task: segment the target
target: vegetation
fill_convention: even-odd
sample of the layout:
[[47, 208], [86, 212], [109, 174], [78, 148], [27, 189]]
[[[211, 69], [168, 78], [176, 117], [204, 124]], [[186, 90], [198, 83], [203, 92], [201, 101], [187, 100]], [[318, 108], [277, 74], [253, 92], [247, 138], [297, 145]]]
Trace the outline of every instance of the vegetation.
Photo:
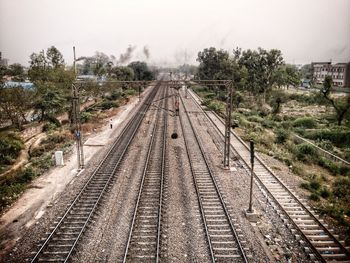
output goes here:
[[8, 133], [6, 134], [0, 134], [0, 172], [3, 168], [3, 166], [12, 164], [18, 156], [20, 152], [24, 147], [24, 143], [23, 142], [16, 134], [12, 133]]
[[[331, 88], [313, 92], [304, 93], [292, 91], [285, 88], [297, 86], [301, 78], [311, 79], [313, 73], [309, 64], [299, 71], [294, 67], [283, 63], [283, 59], [281, 53], [277, 51], [267, 51], [262, 49], [242, 51], [237, 48], [231, 55], [227, 51], [208, 48], [199, 53], [198, 58], [200, 63], [196, 77], [200, 79], [230, 79], [234, 81], [235, 96], [233, 102], [232, 120], [238, 123], [237, 133], [245, 140], [253, 139], [256, 143], [257, 150], [275, 158], [286, 164], [292, 172], [304, 179], [303, 188], [310, 192], [309, 199], [321, 212], [326, 214], [341, 224], [350, 227], [350, 223], [346, 216], [350, 216], [350, 208], [348, 202], [350, 194], [345, 188], [349, 189], [350, 167], [335, 161], [315, 147], [308, 143], [302, 143], [293, 134], [298, 134], [322, 148], [350, 161], [350, 114], [347, 108], [348, 96], [334, 96]], [[193, 88], [204, 100], [204, 105], [215, 111], [223, 117], [225, 113], [225, 91], [220, 87], [213, 87], [197, 86]]]

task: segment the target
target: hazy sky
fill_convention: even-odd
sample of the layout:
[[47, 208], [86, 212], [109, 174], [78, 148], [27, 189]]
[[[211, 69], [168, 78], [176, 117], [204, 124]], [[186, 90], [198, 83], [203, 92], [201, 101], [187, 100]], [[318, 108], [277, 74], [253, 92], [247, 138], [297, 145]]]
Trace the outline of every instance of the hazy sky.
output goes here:
[[262, 47], [267, 49], [276, 48], [282, 50], [286, 61], [290, 63], [308, 63], [312, 61], [350, 61], [350, 0], [189, 0], [20, 0], [0, 0], [0, 50], [5, 58], [9, 59], [11, 63], [19, 62], [27, 65], [30, 53], [39, 51], [53, 45], [59, 49], [68, 63], [72, 62], [72, 45], [76, 46], [78, 56], [93, 55], [96, 50], [118, 57], [130, 45], [136, 46], [132, 59], [146, 59], [142, 52], [144, 45], [150, 49], [149, 63], [185, 63], [185, 51], [188, 55], [188, 62], [195, 62], [198, 51], [211, 46], [232, 50], [236, 45], [244, 49]]

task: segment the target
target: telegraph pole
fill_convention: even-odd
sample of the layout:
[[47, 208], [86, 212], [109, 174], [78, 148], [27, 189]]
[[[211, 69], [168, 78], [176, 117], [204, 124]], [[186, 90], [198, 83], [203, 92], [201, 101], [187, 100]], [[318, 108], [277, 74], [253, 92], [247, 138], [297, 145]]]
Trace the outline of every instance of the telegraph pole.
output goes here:
[[[74, 134], [76, 141], [77, 149], [77, 153], [78, 169], [83, 169], [84, 167], [84, 158], [83, 147], [82, 138], [81, 127], [80, 116], [80, 112], [79, 93], [78, 88], [73, 82], [72, 87], [72, 96], [73, 94], [72, 103], [72, 114]], [[76, 58], [75, 47], [73, 47], [74, 62], [73, 62], [75, 78], [77, 74], [76, 69]]]
[[231, 122], [232, 102], [233, 93], [232, 89], [233, 89], [231, 80], [230, 81], [225, 83], [225, 84], [227, 91], [226, 109], [225, 128], [225, 133], [224, 152], [224, 158], [223, 165], [224, 163], [224, 168], [229, 168], [230, 164], [230, 142], [231, 126]]

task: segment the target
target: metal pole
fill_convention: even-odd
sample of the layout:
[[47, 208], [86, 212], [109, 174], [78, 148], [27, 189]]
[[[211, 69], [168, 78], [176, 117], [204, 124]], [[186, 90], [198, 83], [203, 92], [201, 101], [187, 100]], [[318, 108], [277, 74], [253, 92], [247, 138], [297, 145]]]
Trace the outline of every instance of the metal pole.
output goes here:
[[254, 142], [252, 139], [250, 142], [250, 147], [251, 159], [250, 157], [251, 167], [250, 169], [251, 173], [250, 190], [250, 196], [248, 212], [252, 213], [253, 212], [252, 207], [252, 202], [253, 190], [253, 186], [254, 168]]
[[226, 109], [226, 114], [225, 129], [225, 133], [224, 152], [224, 167], [229, 167], [230, 163], [230, 142], [231, 126], [231, 122], [232, 102], [232, 95], [233, 97], [232, 90], [232, 83], [230, 82], [225, 84], [226, 87], [228, 92], [227, 94]]
[[[80, 169], [84, 168], [84, 155], [83, 150], [82, 135], [81, 131], [80, 114], [79, 96], [78, 91], [78, 87], [76, 87], [73, 82], [72, 86], [73, 100], [72, 110], [74, 130], [74, 134], [76, 138], [77, 150], [77, 155], [78, 169]], [[73, 51], [74, 59], [73, 63], [75, 79], [77, 74], [76, 69], [76, 57], [75, 46], [73, 46]]]

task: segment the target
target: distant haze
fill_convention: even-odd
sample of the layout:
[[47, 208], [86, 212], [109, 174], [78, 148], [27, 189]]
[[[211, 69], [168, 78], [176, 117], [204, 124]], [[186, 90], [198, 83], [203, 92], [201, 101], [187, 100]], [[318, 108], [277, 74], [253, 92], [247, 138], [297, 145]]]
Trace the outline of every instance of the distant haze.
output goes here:
[[96, 50], [115, 57], [118, 61], [143, 60], [153, 64], [168, 66], [186, 63], [195, 63], [198, 51], [211, 46], [231, 50], [237, 46], [244, 49], [262, 47], [266, 49], [276, 48], [281, 50], [287, 63], [309, 63], [313, 61], [321, 61], [346, 62], [350, 61], [350, 0], [184, 0], [0, 0], [0, 50], [4, 58], [8, 58], [10, 63], [18, 62], [28, 66], [29, 55], [54, 45], [62, 52], [67, 63], [72, 63], [72, 46], [76, 46], [77, 56], [91, 56]]

